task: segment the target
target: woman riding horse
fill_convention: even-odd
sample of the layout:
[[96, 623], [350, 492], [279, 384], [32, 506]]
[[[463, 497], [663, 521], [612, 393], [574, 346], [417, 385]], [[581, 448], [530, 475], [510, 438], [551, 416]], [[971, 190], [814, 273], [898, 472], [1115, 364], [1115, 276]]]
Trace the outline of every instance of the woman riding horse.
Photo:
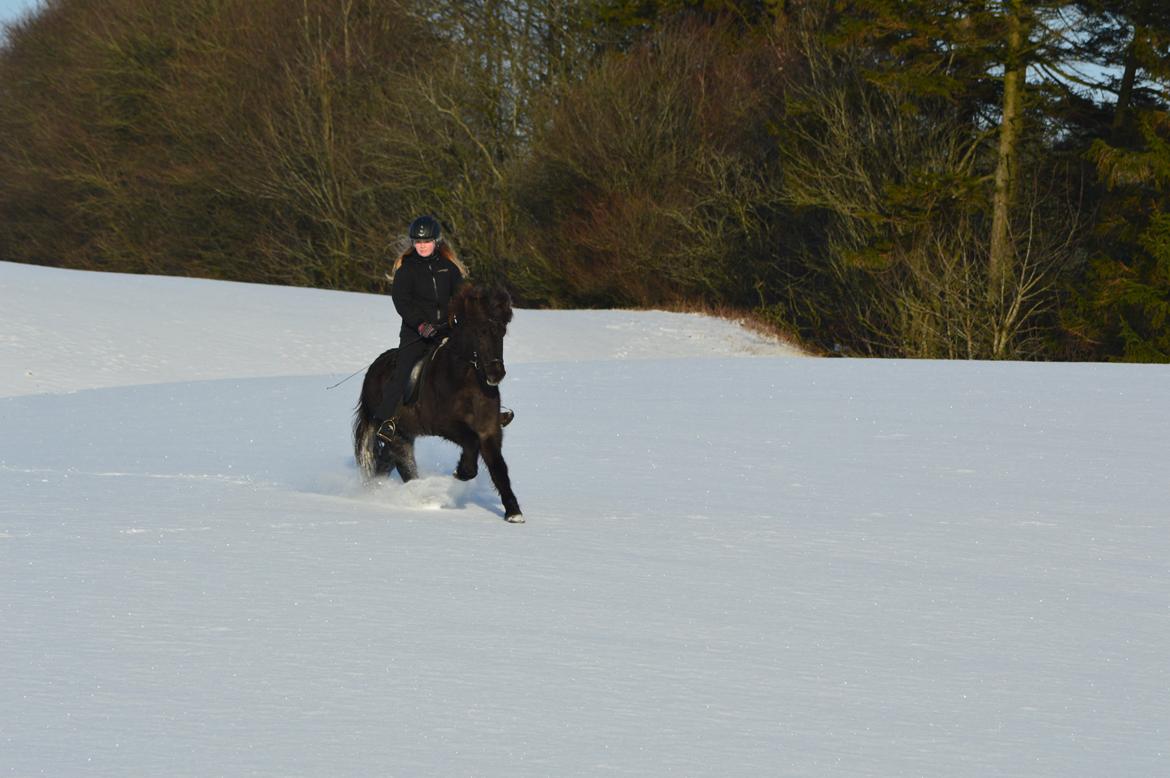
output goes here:
[[[374, 413], [376, 440], [383, 446], [392, 443], [397, 423], [397, 413], [403, 401], [412, 368], [428, 350], [447, 330], [450, 302], [464, 282], [468, 272], [450, 247], [442, 239], [440, 222], [432, 216], [424, 215], [412, 220], [408, 230], [411, 246], [395, 261], [392, 288], [393, 303], [402, 320], [396, 365], [391, 385]], [[501, 413], [501, 426], [505, 426], [512, 420], [512, 411]]]
[[500, 495], [506, 520], [515, 524], [525, 521], [511, 484], [508, 467], [502, 452], [503, 437], [499, 385], [505, 379], [504, 339], [513, 315], [510, 297], [505, 289], [481, 289], [465, 283], [450, 304], [453, 323], [448, 337], [429, 356], [419, 380], [416, 399], [398, 408], [394, 436], [381, 446], [376, 445], [374, 409], [386, 405], [396, 370], [397, 350], [389, 350], [378, 356], [367, 370], [355, 414], [353, 432], [355, 458], [364, 479], [398, 472], [404, 483], [419, 477], [414, 451], [415, 439], [424, 436], [439, 436], [459, 445], [461, 452], [454, 474], [457, 479], [468, 481], [477, 477], [479, 459], [486, 464], [494, 487]]

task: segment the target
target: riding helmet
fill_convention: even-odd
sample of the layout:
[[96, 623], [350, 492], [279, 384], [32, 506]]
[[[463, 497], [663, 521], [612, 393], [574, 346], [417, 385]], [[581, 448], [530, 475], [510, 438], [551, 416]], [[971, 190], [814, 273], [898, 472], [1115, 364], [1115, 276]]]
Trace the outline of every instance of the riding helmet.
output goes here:
[[409, 227], [409, 236], [412, 241], [439, 241], [441, 237], [441, 229], [439, 221], [432, 216], [428, 215], [423, 215], [412, 221]]

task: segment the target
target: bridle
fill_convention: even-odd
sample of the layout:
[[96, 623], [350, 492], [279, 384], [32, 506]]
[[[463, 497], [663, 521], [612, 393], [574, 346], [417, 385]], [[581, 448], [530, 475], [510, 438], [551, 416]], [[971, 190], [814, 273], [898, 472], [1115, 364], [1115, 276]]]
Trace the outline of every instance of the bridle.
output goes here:
[[[458, 355], [469, 363], [476, 372], [478, 378], [490, 386], [495, 386], [499, 383], [494, 384], [486, 377], [486, 367], [499, 363], [503, 367], [503, 360], [498, 358], [492, 359], [485, 362], [480, 358], [477, 349], [473, 348], [470, 357], [462, 355]], [[487, 319], [488, 324], [494, 324], [501, 327], [505, 326], [503, 323], [495, 319]], [[460, 322], [453, 315], [450, 319], [453, 333], [455, 326]], [[443, 345], [447, 344], [445, 339]]]

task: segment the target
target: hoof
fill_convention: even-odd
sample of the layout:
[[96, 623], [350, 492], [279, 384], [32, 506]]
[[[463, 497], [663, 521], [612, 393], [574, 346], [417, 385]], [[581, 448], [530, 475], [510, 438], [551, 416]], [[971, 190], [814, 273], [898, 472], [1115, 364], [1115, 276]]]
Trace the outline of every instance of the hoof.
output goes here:
[[505, 517], [505, 520], [510, 523], [525, 523], [525, 518], [522, 514], [516, 513]]
[[457, 469], [452, 475], [457, 479], [463, 481], [470, 481], [475, 479], [477, 475], [477, 472], [472, 472], [468, 473], [461, 471]]

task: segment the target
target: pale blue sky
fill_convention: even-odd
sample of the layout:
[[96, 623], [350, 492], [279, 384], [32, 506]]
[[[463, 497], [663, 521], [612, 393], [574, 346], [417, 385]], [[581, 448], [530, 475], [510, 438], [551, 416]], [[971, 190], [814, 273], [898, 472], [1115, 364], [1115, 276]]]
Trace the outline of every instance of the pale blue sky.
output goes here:
[[0, 0], [0, 22], [10, 21], [16, 18], [25, 10], [33, 8], [36, 4], [36, 0]]

